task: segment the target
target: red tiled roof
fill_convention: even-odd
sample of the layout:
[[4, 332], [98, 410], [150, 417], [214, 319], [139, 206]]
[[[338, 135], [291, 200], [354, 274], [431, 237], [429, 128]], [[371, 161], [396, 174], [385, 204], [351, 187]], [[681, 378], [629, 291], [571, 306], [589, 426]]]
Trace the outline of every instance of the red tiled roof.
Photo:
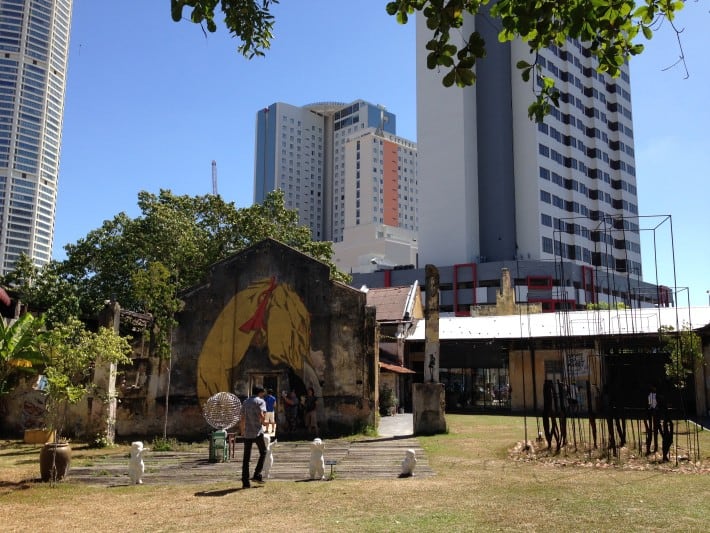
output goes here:
[[417, 373], [412, 370], [405, 367], [381, 362], [379, 362], [380, 368], [391, 371], [396, 373], [405, 374], [412, 374]]
[[376, 288], [370, 288], [367, 293], [367, 306], [376, 306], [376, 321], [389, 321], [402, 320], [405, 312], [405, 306], [411, 289], [410, 285], [400, 287]]

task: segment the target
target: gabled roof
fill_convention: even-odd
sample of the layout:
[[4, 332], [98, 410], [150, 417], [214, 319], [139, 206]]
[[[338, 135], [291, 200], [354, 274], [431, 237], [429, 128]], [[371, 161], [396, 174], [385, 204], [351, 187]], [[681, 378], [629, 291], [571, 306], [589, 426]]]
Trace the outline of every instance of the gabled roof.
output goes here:
[[404, 319], [405, 313], [408, 312], [406, 308], [409, 300], [409, 296], [412, 286], [401, 286], [399, 287], [377, 288], [368, 289], [367, 294], [367, 305], [376, 307], [376, 319], [378, 322], [387, 321], [399, 321]]
[[[684, 308], [653, 308], [614, 310], [584, 311], [476, 317], [439, 316], [439, 340], [487, 339], [515, 339], [586, 336], [644, 334], [657, 333], [661, 326], [670, 326], [677, 330], [683, 328], [687, 323], [694, 331], [710, 324], [710, 307]], [[421, 319], [406, 340], [410, 341], [425, 340], [425, 321]]]

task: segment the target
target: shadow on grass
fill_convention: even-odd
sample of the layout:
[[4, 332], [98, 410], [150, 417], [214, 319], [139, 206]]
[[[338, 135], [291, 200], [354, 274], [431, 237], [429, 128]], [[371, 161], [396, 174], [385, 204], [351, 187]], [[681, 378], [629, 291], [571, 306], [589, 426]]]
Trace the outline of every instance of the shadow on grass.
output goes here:
[[7, 457], [29, 455], [35, 455], [39, 453], [41, 447], [33, 447], [35, 448], [12, 450], [14, 451], [0, 451], [0, 457]]
[[408, 435], [384, 436], [363, 438], [362, 440], [357, 440], [353, 441], [354, 443], [371, 442], [384, 442], [402, 440], [414, 438], [417, 437], [413, 434]]
[[0, 495], [10, 493], [16, 491], [26, 490], [31, 488], [35, 485], [42, 482], [40, 478], [33, 479], [29, 479], [23, 480], [16, 482], [4, 481], [0, 481]]
[[38, 464], [39, 462], [37, 458], [27, 458], [29, 459], [17, 460], [14, 465], [34, 464]]
[[[237, 492], [244, 490], [251, 490], [248, 488], [240, 488], [238, 487], [234, 488], [215, 490], [197, 491], [194, 496], [201, 497], [216, 497], [225, 496], [232, 493]], [[257, 485], [251, 488], [259, 488]]]

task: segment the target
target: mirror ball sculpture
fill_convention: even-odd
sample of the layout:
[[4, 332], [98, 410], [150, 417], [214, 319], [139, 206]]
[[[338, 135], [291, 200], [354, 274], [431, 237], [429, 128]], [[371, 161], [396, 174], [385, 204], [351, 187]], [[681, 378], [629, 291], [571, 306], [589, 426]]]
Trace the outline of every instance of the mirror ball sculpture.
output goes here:
[[203, 414], [208, 424], [217, 430], [226, 430], [236, 425], [240, 417], [241, 407], [241, 403], [238, 397], [232, 393], [224, 392], [219, 392], [210, 397], [206, 402], [203, 409]]

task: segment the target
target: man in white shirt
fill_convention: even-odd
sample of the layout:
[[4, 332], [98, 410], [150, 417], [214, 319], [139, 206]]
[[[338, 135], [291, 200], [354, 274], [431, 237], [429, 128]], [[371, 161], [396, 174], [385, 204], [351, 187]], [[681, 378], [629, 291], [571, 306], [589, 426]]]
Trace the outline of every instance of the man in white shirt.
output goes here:
[[251, 488], [249, 472], [252, 444], [256, 443], [259, 453], [259, 458], [251, 480], [263, 483], [262, 472], [266, 455], [266, 446], [263, 436], [263, 427], [266, 409], [266, 404], [264, 400], [265, 391], [262, 387], [256, 386], [253, 389], [253, 395], [243, 402], [241, 411], [240, 424], [240, 429], [244, 444], [242, 471], [242, 478], [243, 488]]

